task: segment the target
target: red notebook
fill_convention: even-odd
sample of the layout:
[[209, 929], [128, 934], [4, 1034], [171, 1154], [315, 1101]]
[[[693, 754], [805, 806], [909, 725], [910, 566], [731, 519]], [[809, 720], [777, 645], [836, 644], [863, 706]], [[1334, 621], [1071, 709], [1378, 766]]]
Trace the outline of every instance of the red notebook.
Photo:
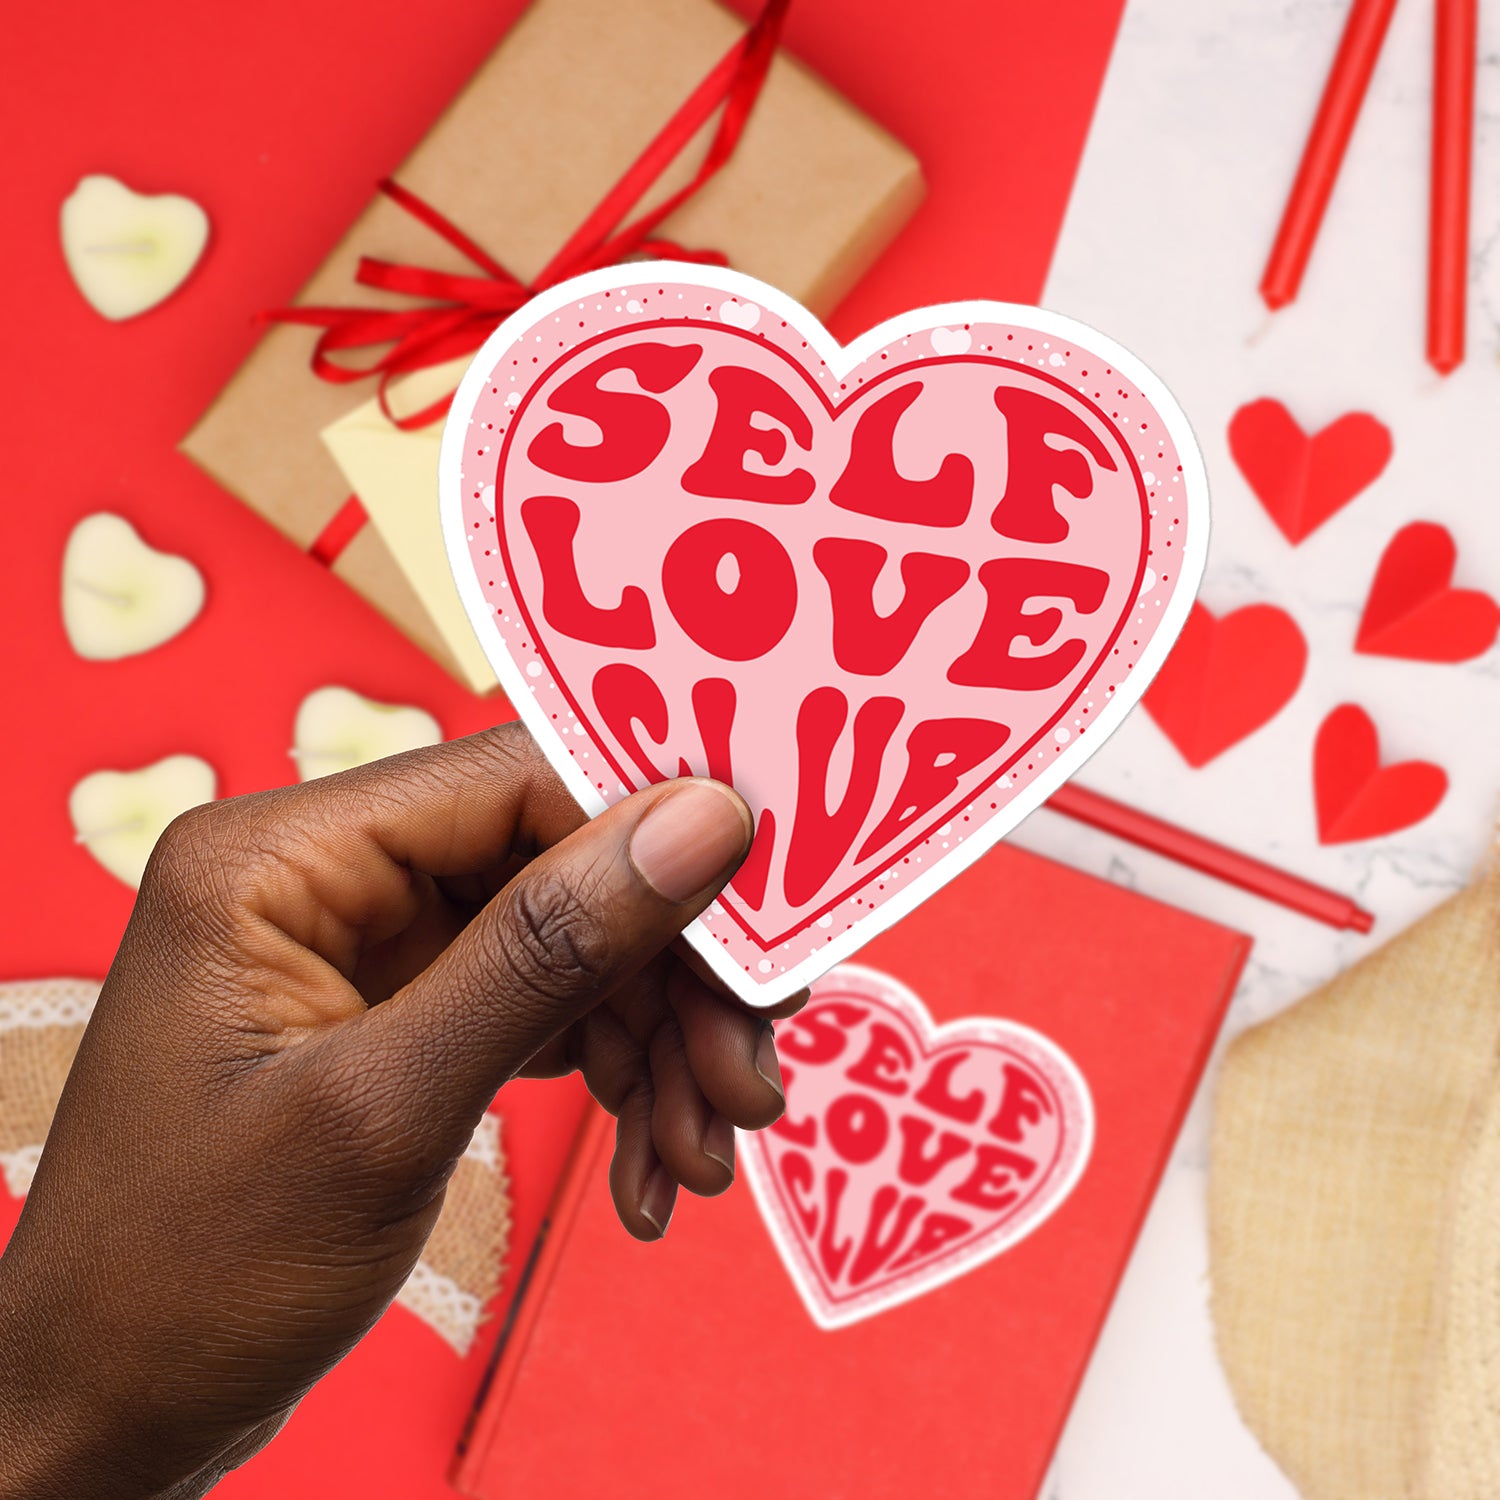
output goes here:
[[587, 1117], [454, 1473], [459, 1490], [484, 1500], [636, 1494], [738, 1500], [979, 1494], [998, 1500], [1033, 1500], [1250, 945], [1243, 935], [1021, 851], [1000, 847], [823, 983], [803, 1016], [777, 1026], [789, 1101], [782, 1128], [742, 1142], [737, 1183], [716, 1201], [681, 1195], [665, 1241], [642, 1246], [616, 1223], [604, 1176], [613, 1131], [601, 1111]]

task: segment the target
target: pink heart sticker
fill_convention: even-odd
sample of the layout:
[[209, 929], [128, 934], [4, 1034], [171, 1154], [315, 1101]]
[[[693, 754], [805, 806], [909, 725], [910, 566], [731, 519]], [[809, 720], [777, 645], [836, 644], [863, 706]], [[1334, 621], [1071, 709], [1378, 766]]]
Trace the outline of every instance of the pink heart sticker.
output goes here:
[[1131, 356], [1094, 331], [1041, 310], [978, 302], [913, 311], [840, 347], [803, 308], [763, 284], [720, 268], [645, 263], [580, 277], [543, 293], [499, 329], [472, 363], [453, 404], [441, 447], [441, 505], [450, 561], [470, 618], [511, 700], [579, 801], [593, 813], [647, 784], [691, 772], [732, 781], [757, 812], [757, 837], [743, 870], [687, 935], [713, 970], [750, 1003], [771, 1004], [811, 982], [978, 857], [1080, 766], [1138, 698], [1184, 622], [1201, 572], [1207, 539], [1207, 483], [1185, 419], [1161, 384]]
[[997, 1018], [973, 1017], [938, 1027], [921, 1001], [899, 982], [871, 968], [841, 965], [815, 984], [808, 1006], [778, 1027], [777, 1043], [787, 1087], [788, 1112], [772, 1128], [740, 1137], [739, 1153], [764, 1220], [809, 1314], [822, 1328], [839, 1328], [927, 1293], [1013, 1246], [1059, 1208], [1084, 1171], [1093, 1142], [1093, 1112], [1089, 1090], [1077, 1067], [1052, 1042], [1028, 1028]]

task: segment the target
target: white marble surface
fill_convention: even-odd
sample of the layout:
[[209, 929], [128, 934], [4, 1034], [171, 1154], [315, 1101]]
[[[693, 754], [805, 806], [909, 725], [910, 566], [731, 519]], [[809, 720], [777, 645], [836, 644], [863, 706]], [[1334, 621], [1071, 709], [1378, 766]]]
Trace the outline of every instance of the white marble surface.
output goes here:
[[[1214, 533], [1202, 599], [1217, 614], [1256, 600], [1279, 603], [1299, 620], [1312, 654], [1300, 692], [1274, 722], [1200, 771], [1191, 771], [1139, 710], [1084, 773], [1083, 781], [1356, 896], [1378, 916], [1373, 938], [1335, 932], [1043, 812], [1028, 821], [1017, 841], [1252, 933], [1257, 947], [1231, 1011], [1226, 1037], [1288, 1005], [1458, 887], [1482, 854], [1500, 791], [1500, 652], [1458, 667], [1405, 663], [1353, 655], [1353, 633], [1379, 555], [1396, 529], [1417, 518], [1444, 522], [1459, 542], [1458, 583], [1500, 590], [1500, 9], [1488, 8], [1481, 51], [1469, 359], [1444, 382], [1423, 362], [1431, 4], [1400, 6], [1298, 302], [1269, 320], [1255, 288], [1347, 7], [1347, 0], [1130, 0], [1046, 291], [1045, 304], [1103, 328], [1153, 365], [1183, 403], [1205, 453], [1214, 497]], [[1203, 1204], [1213, 1070], [1190, 1116], [1060, 1447], [1046, 1500], [1287, 1500], [1293, 1490], [1238, 1420], [1212, 1349]], [[1234, 409], [1261, 396], [1279, 397], [1310, 430], [1349, 410], [1368, 409], [1393, 428], [1395, 457], [1375, 485], [1296, 549], [1272, 525], [1230, 459], [1225, 432]], [[1311, 750], [1318, 723], [1341, 701], [1360, 702], [1378, 725], [1384, 759], [1432, 758], [1450, 773], [1450, 792], [1429, 821], [1386, 840], [1325, 849], [1317, 844], [1311, 790]]]

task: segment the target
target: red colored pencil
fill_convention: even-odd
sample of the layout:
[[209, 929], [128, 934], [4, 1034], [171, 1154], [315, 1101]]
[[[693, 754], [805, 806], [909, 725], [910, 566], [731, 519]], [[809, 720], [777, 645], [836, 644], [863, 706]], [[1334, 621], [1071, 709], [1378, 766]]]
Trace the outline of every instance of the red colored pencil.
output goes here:
[[1435, 13], [1427, 341], [1427, 359], [1441, 375], [1449, 374], [1464, 358], [1472, 145], [1477, 37], [1477, 0], [1437, 0]]
[[1056, 790], [1044, 806], [1298, 912], [1333, 927], [1370, 933], [1375, 918], [1347, 897], [1071, 782]]
[[1343, 33], [1260, 286], [1261, 295], [1273, 312], [1295, 298], [1397, 0], [1353, 0]]

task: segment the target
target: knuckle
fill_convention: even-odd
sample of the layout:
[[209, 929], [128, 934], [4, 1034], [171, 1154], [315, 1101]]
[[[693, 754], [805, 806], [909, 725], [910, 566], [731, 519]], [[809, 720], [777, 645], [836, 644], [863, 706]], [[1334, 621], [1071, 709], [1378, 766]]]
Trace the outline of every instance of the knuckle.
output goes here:
[[210, 804], [190, 809], [176, 816], [163, 831], [155, 845], [153, 863], [162, 867], [164, 873], [170, 874], [179, 871], [183, 865], [193, 865], [215, 836], [216, 820], [214, 805]]
[[605, 1006], [588, 1013], [583, 1024], [584, 1033], [579, 1065], [590, 1093], [611, 1114], [618, 1115], [632, 1092], [642, 1088], [651, 1089], [651, 1072], [647, 1057], [625, 1028]]
[[651, 1088], [649, 1075], [642, 1063], [619, 1071], [596, 1070], [584, 1076], [585, 1085], [596, 1102], [610, 1114], [617, 1117], [625, 1113], [630, 1100], [644, 1094], [649, 1098]]
[[521, 985], [547, 999], [560, 1000], [601, 988], [611, 976], [615, 957], [608, 925], [584, 900], [575, 886], [560, 873], [536, 871], [514, 882], [498, 932], [505, 964]]
[[655, 1092], [649, 1075], [644, 1073], [629, 1080], [618, 1096], [617, 1104], [612, 1110], [618, 1120], [627, 1127], [633, 1124], [649, 1132], [655, 1105]]
[[[546, 764], [529, 735], [518, 720], [486, 729], [466, 737], [449, 741], [442, 747], [442, 759], [451, 766], [464, 767], [471, 775], [498, 778], [523, 786], [535, 773], [538, 766]], [[412, 752], [414, 757], [421, 757], [425, 752]]]
[[154, 918], [175, 924], [177, 928], [224, 940], [235, 930], [237, 915], [256, 887], [259, 875], [276, 860], [276, 839], [254, 797], [214, 802], [186, 811], [171, 822], [157, 841], [142, 879], [141, 894]]
[[160, 835], [149, 859], [143, 882], [159, 893], [186, 905], [194, 905], [202, 898], [206, 878], [213, 874], [219, 862], [214, 852], [222, 846], [223, 810], [214, 804], [207, 804], [179, 814]]
[[518, 773], [528, 774], [545, 762], [533, 739], [518, 719], [481, 731], [472, 738], [478, 755], [494, 764]]
[[653, 1071], [658, 1072], [677, 1065], [688, 1065], [686, 1039], [678, 1022], [673, 1018], [667, 1018], [658, 1025], [650, 1037], [649, 1054]]

